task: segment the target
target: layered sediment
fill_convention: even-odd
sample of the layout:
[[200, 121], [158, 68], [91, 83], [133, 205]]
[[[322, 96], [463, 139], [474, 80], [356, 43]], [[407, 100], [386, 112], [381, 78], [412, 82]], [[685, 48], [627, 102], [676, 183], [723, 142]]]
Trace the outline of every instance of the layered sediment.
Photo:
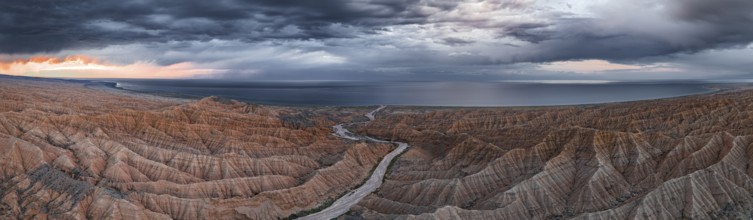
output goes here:
[[[369, 108], [303, 108], [260, 106], [212, 97], [199, 100], [170, 99], [113, 91], [81, 82], [11, 78], [0, 79], [0, 219], [276, 219], [299, 216], [321, 209], [364, 183], [374, 168], [395, 146], [389, 144], [341, 138], [333, 134], [332, 126], [343, 123], [368, 120]], [[426, 108], [388, 107], [378, 112], [372, 122], [347, 127], [358, 135], [406, 143], [412, 146], [389, 165], [381, 187], [356, 204], [341, 218], [390, 219], [690, 219], [747, 218], [753, 215], [753, 92], [749, 89], [729, 92], [668, 99], [599, 105], [528, 108]]]
[[659, 100], [589, 106], [533, 108], [438, 109], [388, 108], [383, 111], [380, 119], [361, 128], [359, 133], [410, 143], [413, 147], [396, 161], [385, 182], [379, 190], [362, 201], [348, 215], [374, 219], [688, 219], [747, 218], [752, 215], [753, 186], [753, 91], [738, 91], [728, 93]]
[[185, 101], [89, 89], [79, 82], [18, 79], [2, 79], [0, 85], [0, 156], [0, 219], [31, 218], [74, 219], [216, 219], [223, 218], [278, 219], [312, 209], [349, 191], [368, 177], [370, 171], [394, 146], [387, 144], [345, 141], [332, 135], [331, 126], [339, 122], [361, 119], [364, 112], [341, 112], [258, 106], [212, 97], [196, 101]]

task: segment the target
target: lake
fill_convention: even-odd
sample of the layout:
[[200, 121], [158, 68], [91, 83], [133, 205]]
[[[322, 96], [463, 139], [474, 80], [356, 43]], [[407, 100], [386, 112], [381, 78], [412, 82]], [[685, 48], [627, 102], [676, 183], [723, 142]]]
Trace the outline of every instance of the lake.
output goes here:
[[216, 96], [261, 104], [286, 105], [362, 106], [375, 105], [455, 106], [542, 106], [605, 103], [674, 97], [711, 92], [710, 83], [702, 82], [622, 82], [600, 81], [510, 81], [488, 82], [371, 82], [349, 81], [299, 81], [255, 82], [210, 80], [115, 80], [118, 88], [140, 92], [196, 97]]

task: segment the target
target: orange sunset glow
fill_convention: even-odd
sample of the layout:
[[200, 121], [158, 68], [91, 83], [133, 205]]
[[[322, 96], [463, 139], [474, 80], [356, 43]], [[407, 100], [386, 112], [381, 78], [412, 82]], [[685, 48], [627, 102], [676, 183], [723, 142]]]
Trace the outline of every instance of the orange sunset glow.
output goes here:
[[148, 62], [137, 62], [125, 65], [116, 64], [105, 62], [83, 55], [74, 55], [65, 57], [41, 56], [35, 56], [24, 59], [19, 59], [7, 62], [0, 61], [0, 73], [19, 76], [54, 77], [89, 78], [176, 78], [189, 77], [220, 72], [222, 70], [197, 68], [195, 65], [189, 62], [184, 62], [165, 66], [161, 66]]

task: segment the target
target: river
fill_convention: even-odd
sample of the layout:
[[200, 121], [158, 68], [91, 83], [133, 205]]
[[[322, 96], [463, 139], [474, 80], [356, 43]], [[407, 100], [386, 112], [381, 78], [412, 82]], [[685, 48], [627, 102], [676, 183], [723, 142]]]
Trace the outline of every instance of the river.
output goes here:
[[[380, 143], [390, 143], [399, 145], [396, 149], [386, 155], [378, 165], [368, 180], [361, 186], [338, 199], [330, 206], [319, 212], [300, 218], [302, 220], [313, 220], [330, 219], [335, 218], [348, 212], [351, 207], [355, 205], [368, 195], [375, 191], [381, 186], [384, 176], [391, 161], [396, 157], [406, 150], [409, 146], [407, 143], [381, 140], [365, 136], [357, 136], [343, 127], [347, 124], [339, 124], [333, 127], [336, 136], [349, 140], [364, 141], [368, 141]], [[375, 120], [375, 114], [387, 106], [382, 106], [377, 109], [370, 112], [365, 116], [370, 119], [367, 123]]]

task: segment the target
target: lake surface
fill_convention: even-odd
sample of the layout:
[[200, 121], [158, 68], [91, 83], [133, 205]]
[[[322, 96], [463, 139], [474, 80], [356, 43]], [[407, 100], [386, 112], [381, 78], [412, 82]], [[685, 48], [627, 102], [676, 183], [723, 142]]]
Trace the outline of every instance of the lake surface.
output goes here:
[[342, 81], [297, 81], [275, 82], [242, 82], [211, 80], [115, 80], [118, 88], [142, 92], [195, 97], [217, 96], [260, 104], [287, 105], [365, 106], [370, 105], [461, 106], [541, 106], [602, 103], [640, 100], [673, 97], [704, 93], [713, 91], [708, 86], [713, 84], [701, 82], [617, 82], [595, 81], [532, 81], [480, 82], [364, 82]]

